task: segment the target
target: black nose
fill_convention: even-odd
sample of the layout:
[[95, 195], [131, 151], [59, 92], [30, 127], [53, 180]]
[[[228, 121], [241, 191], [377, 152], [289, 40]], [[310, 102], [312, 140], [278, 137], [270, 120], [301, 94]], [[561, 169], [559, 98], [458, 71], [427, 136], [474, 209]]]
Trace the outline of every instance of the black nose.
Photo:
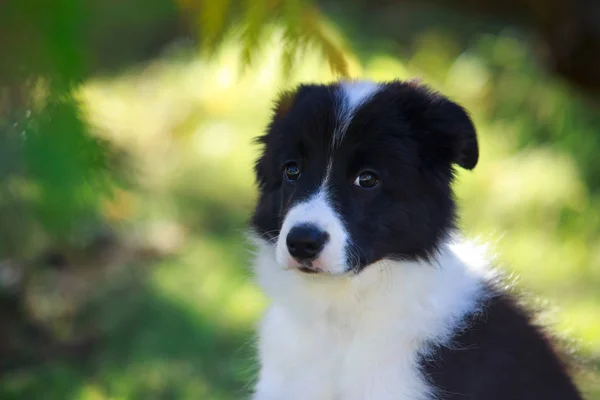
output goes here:
[[286, 238], [286, 242], [290, 255], [299, 261], [307, 261], [315, 259], [324, 247], [329, 237], [328, 233], [321, 230], [314, 225], [309, 224], [297, 226], [291, 229]]

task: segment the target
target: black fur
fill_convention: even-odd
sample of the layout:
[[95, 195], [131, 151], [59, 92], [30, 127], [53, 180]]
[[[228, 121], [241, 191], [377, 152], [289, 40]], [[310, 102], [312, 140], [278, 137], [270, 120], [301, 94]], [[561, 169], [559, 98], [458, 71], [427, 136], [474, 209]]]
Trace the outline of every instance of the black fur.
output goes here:
[[499, 292], [489, 300], [482, 312], [470, 316], [466, 322], [466, 329], [456, 335], [452, 341], [446, 345], [435, 348], [421, 360], [422, 370], [434, 386], [439, 389], [439, 400], [534, 400], [576, 400], [583, 399], [567, 373], [567, 367], [555, 351], [549, 339], [541, 328], [532, 323], [530, 315], [509, 296]]

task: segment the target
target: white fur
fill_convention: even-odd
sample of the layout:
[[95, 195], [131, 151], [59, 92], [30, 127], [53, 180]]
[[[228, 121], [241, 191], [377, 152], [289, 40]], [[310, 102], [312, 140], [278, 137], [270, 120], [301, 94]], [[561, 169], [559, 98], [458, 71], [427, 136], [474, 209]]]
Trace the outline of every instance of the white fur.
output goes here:
[[334, 147], [338, 147], [342, 142], [348, 127], [357, 109], [371, 98], [381, 89], [381, 85], [371, 81], [345, 81], [340, 84], [341, 88], [341, 103], [338, 112], [338, 125], [333, 135], [333, 139]]
[[347, 81], [342, 83], [341, 86], [346, 100], [347, 106], [349, 110], [354, 110], [361, 104], [365, 102], [379, 90], [381, 86], [377, 83], [370, 81], [362, 80], [364, 81]]
[[460, 325], [465, 314], [480, 307], [484, 279], [478, 271], [485, 263], [479, 255], [457, 243], [447, 243], [442, 249], [435, 263], [381, 261], [368, 267], [358, 275], [329, 276], [320, 274], [308, 275], [293, 269], [287, 269], [278, 261], [274, 245], [257, 238], [258, 248], [255, 265], [257, 281], [272, 302], [260, 326], [259, 334], [260, 373], [253, 400], [418, 400], [435, 398], [435, 392], [421, 375], [417, 365], [418, 356], [427, 352], [427, 343], [445, 343]]
[[329, 239], [320, 255], [313, 263], [314, 267], [331, 274], [338, 274], [346, 272], [346, 248], [348, 235], [338, 215], [329, 203], [326, 190], [323, 188], [306, 201], [296, 205], [288, 212], [281, 229], [276, 249], [276, 260], [278, 264], [288, 268], [295, 268], [300, 265], [290, 256], [286, 243], [286, 239], [289, 232], [293, 227], [309, 223], [313, 224], [329, 234]]

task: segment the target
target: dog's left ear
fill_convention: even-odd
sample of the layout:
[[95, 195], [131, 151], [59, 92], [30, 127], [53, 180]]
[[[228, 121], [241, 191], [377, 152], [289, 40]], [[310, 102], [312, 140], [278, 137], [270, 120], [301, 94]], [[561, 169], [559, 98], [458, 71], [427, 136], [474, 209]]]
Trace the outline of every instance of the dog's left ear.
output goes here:
[[403, 107], [411, 125], [416, 129], [420, 142], [425, 146], [424, 151], [434, 155], [438, 159], [442, 159], [466, 169], [471, 170], [478, 164], [479, 152], [476, 130], [472, 121], [466, 110], [454, 102], [434, 91], [413, 81], [409, 81], [403, 84], [405, 90], [409, 92]]

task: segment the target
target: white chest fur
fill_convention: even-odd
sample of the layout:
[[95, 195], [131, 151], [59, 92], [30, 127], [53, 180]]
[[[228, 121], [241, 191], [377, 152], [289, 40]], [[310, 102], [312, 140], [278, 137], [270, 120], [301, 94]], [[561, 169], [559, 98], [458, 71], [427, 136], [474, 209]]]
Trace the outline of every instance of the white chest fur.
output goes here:
[[323, 321], [314, 325], [298, 323], [281, 309], [274, 306], [269, 312], [264, 321], [261, 331], [261, 341], [260, 350], [263, 366], [256, 396], [256, 400], [279, 399], [352, 400], [375, 399], [426, 399], [427, 387], [415, 367], [416, 352], [415, 343], [408, 342], [392, 337], [385, 332], [368, 332], [368, 328], [346, 333], [342, 328], [334, 326]]
[[427, 343], [442, 343], [448, 340], [465, 315], [479, 305], [482, 277], [471, 268], [481, 266], [481, 260], [467, 260], [461, 256], [457, 246], [448, 245], [436, 264], [383, 262], [370, 266], [359, 275], [351, 277], [335, 277], [307, 276], [295, 271], [283, 270], [275, 263], [272, 247], [261, 244], [257, 257], [256, 268], [258, 282], [272, 301], [259, 329], [259, 350], [261, 369], [254, 396], [254, 400], [298, 400], [302, 399], [327, 400], [417, 400], [434, 398], [435, 392], [419, 372], [418, 358], [427, 349]]

